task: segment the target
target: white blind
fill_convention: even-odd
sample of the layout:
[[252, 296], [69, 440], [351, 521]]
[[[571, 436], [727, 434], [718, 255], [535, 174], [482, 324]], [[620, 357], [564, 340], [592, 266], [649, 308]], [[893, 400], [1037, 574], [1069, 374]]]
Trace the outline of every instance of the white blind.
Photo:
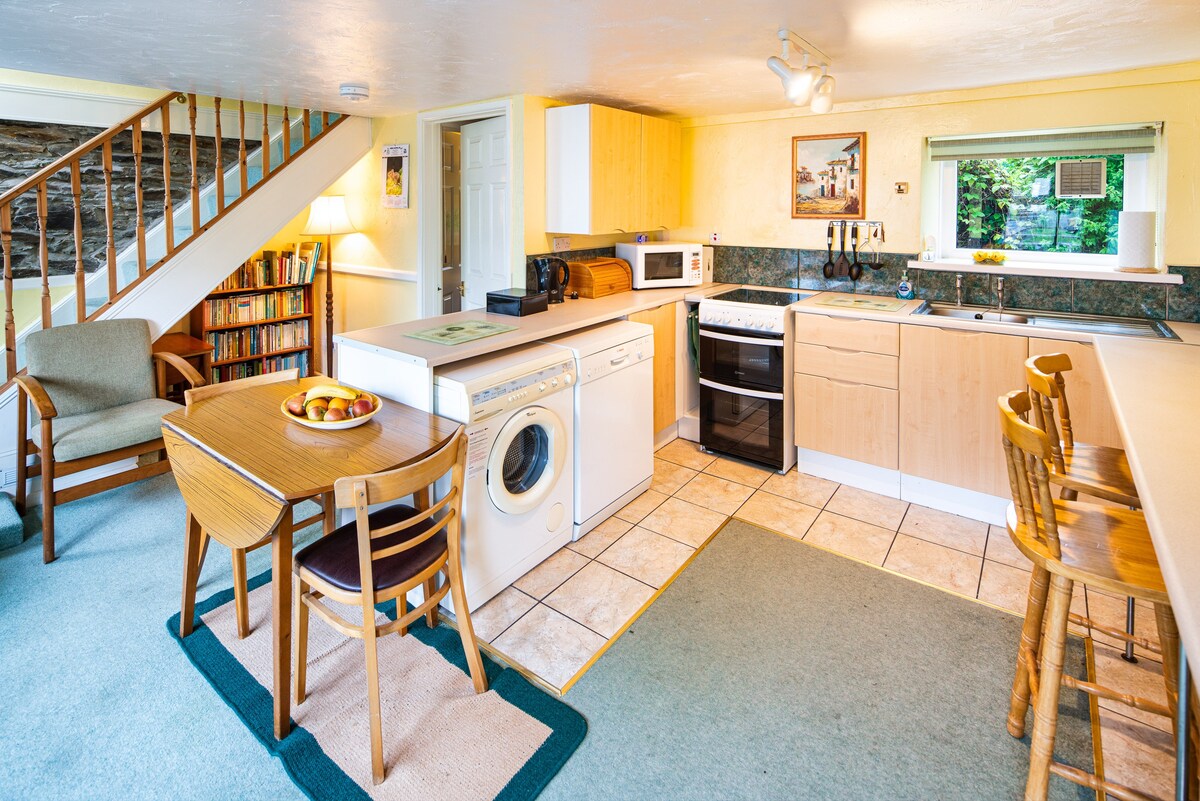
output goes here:
[[1115, 154], [1148, 153], [1154, 152], [1162, 123], [1148, 123], [1125, 126], [1115, 126], [1098, 129], [1078, 129], [1053, 132], [1017, 132], [1005, 134], [964, 136], [928, 137], [930, 157], [934, 161], [1011, 158], [1042, 156], [1099, 156]]

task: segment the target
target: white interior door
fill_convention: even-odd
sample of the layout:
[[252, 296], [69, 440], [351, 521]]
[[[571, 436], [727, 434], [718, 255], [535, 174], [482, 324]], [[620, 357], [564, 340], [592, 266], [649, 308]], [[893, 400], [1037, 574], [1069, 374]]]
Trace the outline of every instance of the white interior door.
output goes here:
[[512, 286], [509, 261], [509, 172], [506, 121], [504, 117], [496, 117], [461, 126], [462, 190], [462, 274], [465, 284], [463, 309], [485, 307], [487, 292]]

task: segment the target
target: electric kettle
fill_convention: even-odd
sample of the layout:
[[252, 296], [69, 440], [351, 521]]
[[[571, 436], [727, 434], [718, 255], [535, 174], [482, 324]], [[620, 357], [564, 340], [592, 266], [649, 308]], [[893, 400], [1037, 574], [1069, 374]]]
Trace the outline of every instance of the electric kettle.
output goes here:
[[547, 292], [549, 304], [562, 303], [564, 299], [564, 290], [569, 280], [569, 269], [566, 261], [556, 257], [539, 257], [533, 262], [537, 278], [537, 290]]

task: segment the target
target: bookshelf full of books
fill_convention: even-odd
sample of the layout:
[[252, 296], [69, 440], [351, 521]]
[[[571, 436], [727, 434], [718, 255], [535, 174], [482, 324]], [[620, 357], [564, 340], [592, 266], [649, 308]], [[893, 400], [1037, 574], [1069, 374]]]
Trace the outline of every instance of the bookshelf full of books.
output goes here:
[[319, 263], [321, 242], [303, 242], [288, 250], [265, 250], [238, 268], [197, 306], [191, 314], [192, 334], [214, 346], [209, 381], [215, 383], [298, 367], [302, 377], [312, 370], [312, 345], [314, 332], [312, 283]]

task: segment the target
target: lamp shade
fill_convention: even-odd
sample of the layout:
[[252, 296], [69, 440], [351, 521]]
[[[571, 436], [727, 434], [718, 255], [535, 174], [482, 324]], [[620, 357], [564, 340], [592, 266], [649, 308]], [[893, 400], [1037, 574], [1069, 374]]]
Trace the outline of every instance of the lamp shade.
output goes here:
[[310, 211], [308, 219], [302, 234], [310, 236], [315, 235], [333, 235], [353, 233], [357, 231], [347, 216], [344, 196], [323, 196], [315, 199], [310, 206]]

